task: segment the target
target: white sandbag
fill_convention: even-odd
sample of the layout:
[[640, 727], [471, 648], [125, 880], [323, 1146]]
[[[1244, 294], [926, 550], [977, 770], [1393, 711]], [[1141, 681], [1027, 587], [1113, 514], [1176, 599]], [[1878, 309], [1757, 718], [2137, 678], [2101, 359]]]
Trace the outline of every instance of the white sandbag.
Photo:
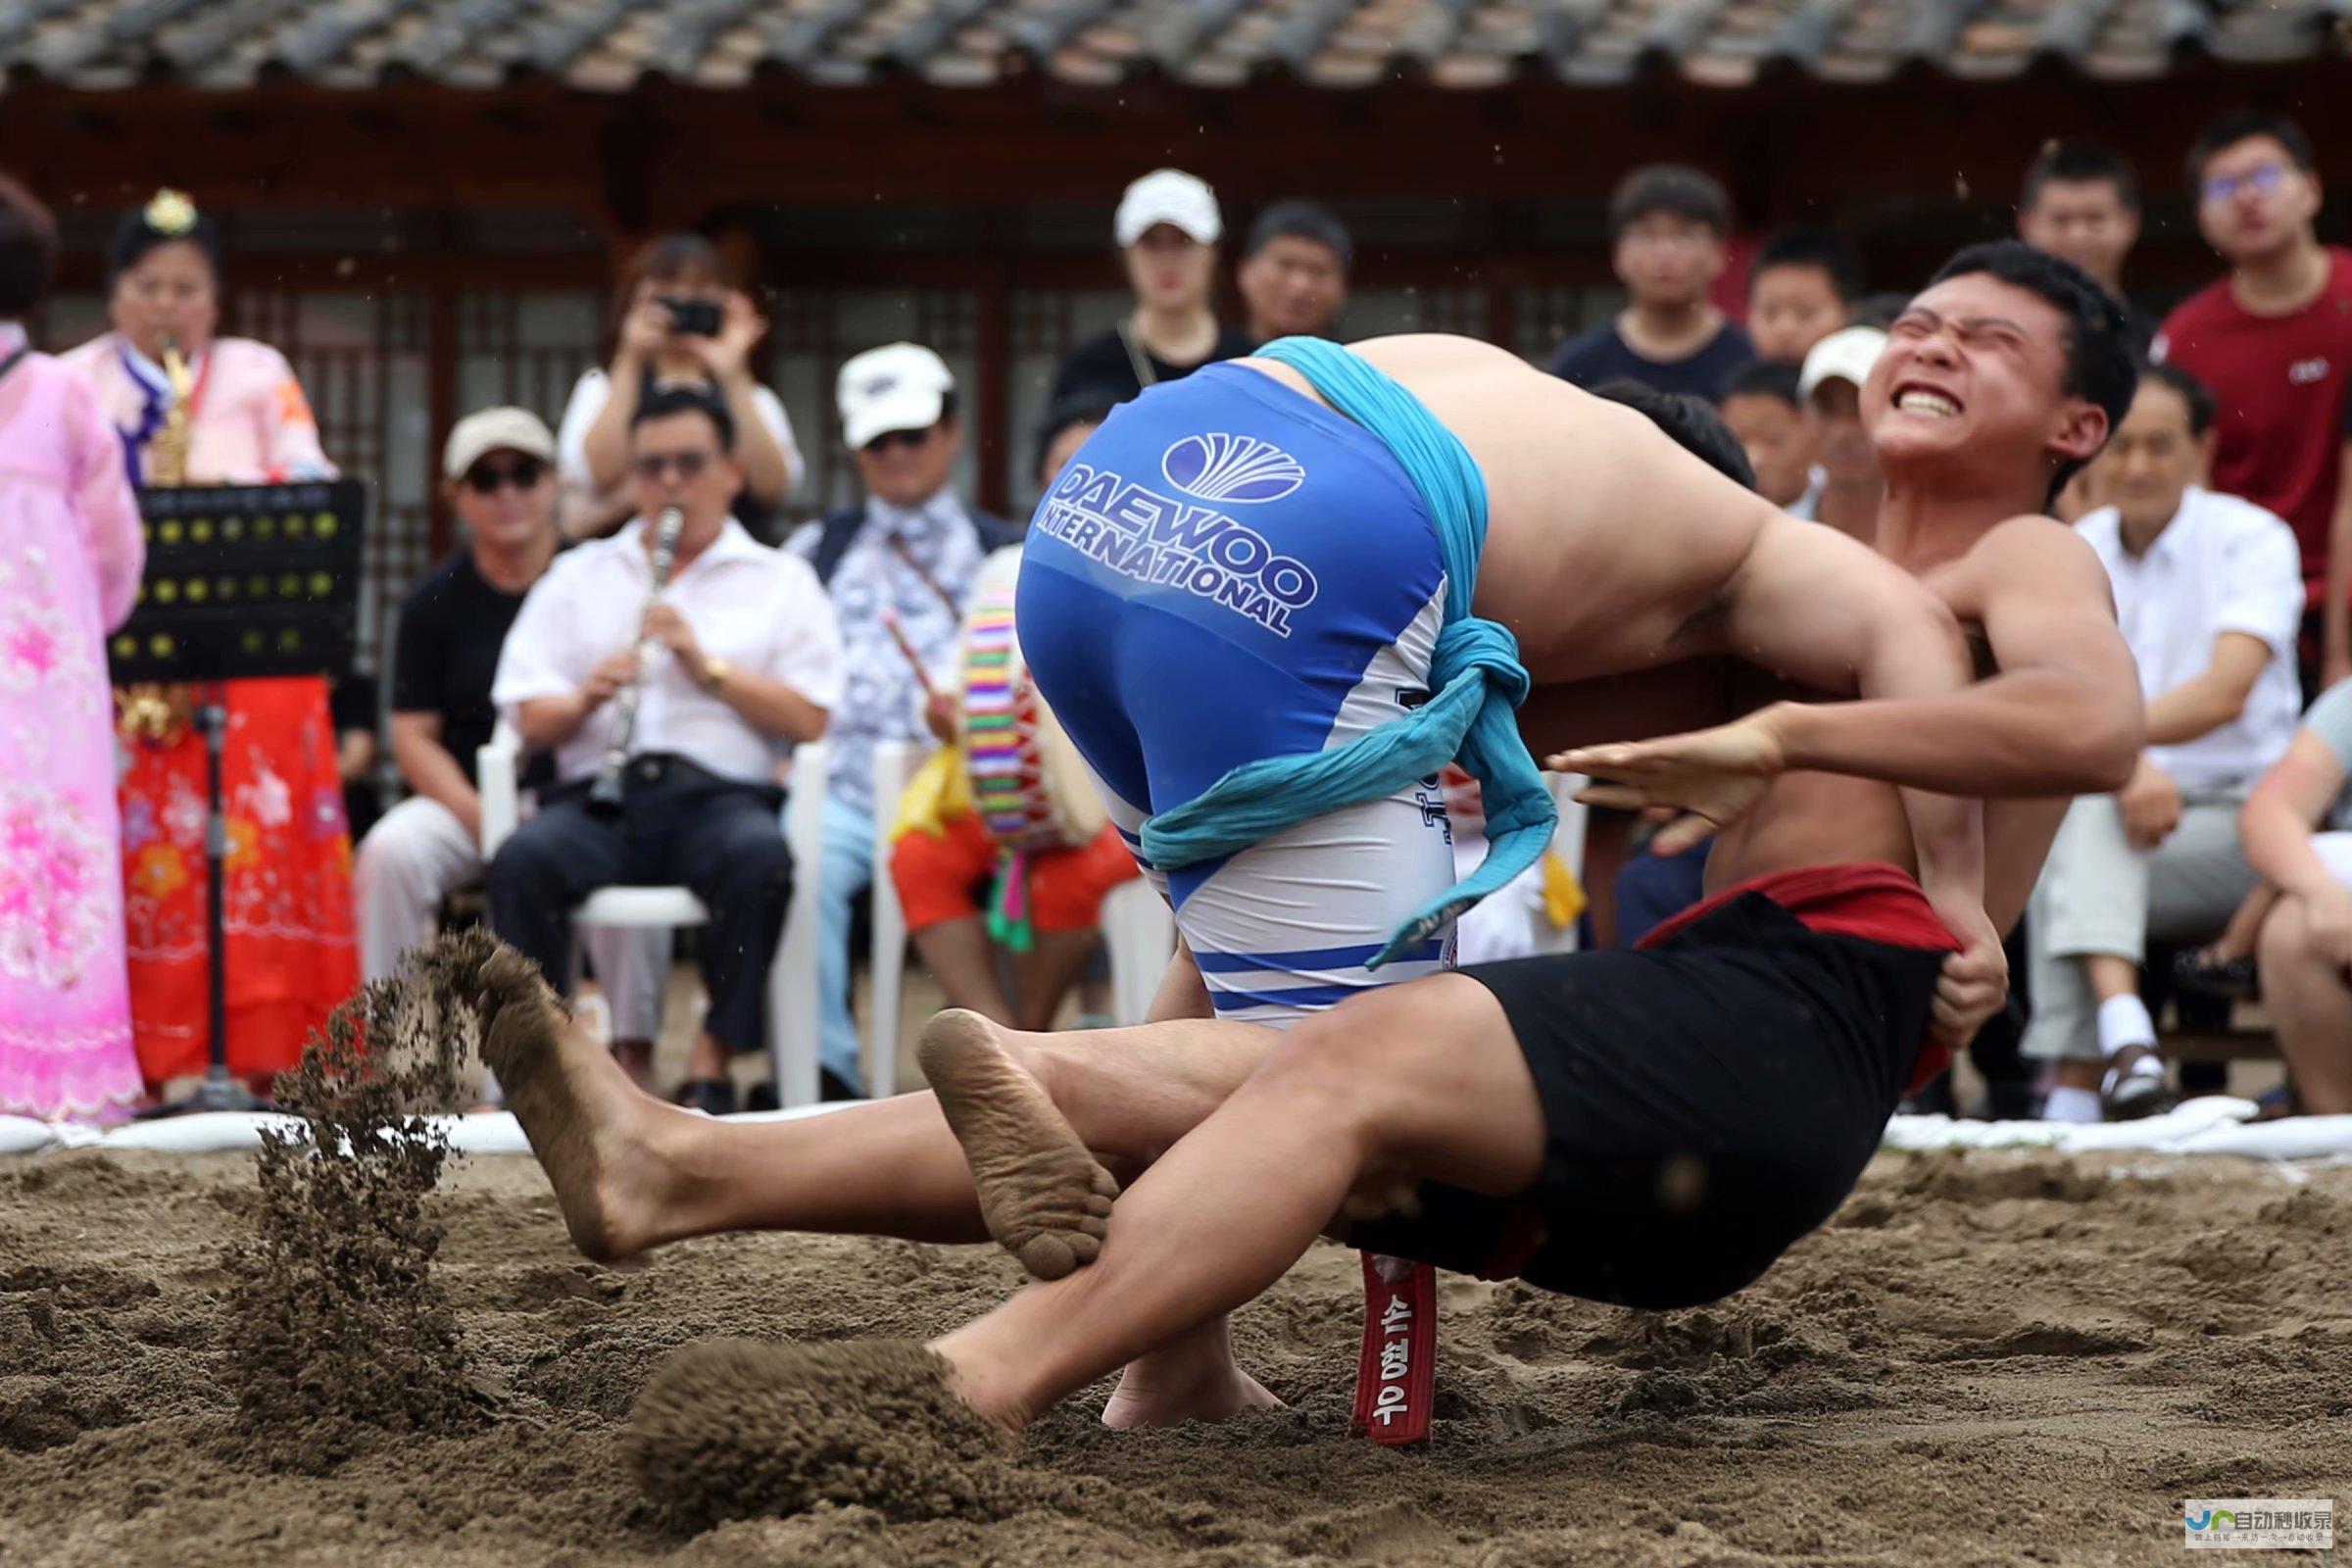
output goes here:
[[2185, 1101], [2164, 1114], [2134, 1120], [2074, 1126], [2064, 1147], [2075, 1152], [2128, 1149], [2177, 1150], [2186, 1140], [2213, 1129], [2250, 1120], [2260, 1109], [2253, 1102], [2227, 1096], [2205, 1096]]
[[0, 1113], [0, 1154], [31, 1152], [49, 1148], [55, 1141], [51, 1124], [41, 1120]]
[[716, 1119], [747, 1124], [786, 1121], [847, 1109], [873, 1102], [869, 1101], [855, 1099], [821, 1102], [768, 1111], [735, 1113]]
[[1939, 1114], [1897, 1114], [1891, 1118], [1882, 1138], [1883, 1147], [1899, 1150], [1922, 1151], [1945, 1148], [2041, 1147], [2056, 1146], [2064, 1136], [2061, 1124], [2037, 1121], [1976, 1121], [1956, 1119]]
[[528, 1154], [529, 1145], [514, 1115], [507, 1110], [433, 1119], [447, 1134], [449, 1146], [453, 1151], [469, 1155]]
[[2140, 1149], [2172, 1152], [2180, 1150], [2189, 1140], [2250, 1120], [2259, 1108], [2251, 1102], [2223, 1095], [2188, 1100], [2165, 1114], [2132, 1121], [2091, 1124], [2039, 1121], [1957, 1121], [1941, 1115], [1897, 1115], [1891, 1119], [1883, 1142], [1885, 1147], [1906, 1150], [1948, 1148], [2044, 1148], [2067, 1152]]
[[2231, 1154], [2278, 1160], [2325, 1159], [2333, 1156], [2352, 1156], [2352, 1113], [2318, 1116], [2292, 1116], [2265, 1122], [2222, 1125], [2210, 1128], [2176, 1145], [2176, 1152], [2202, 1154]]
[[301, 1125], [296, 1117], [277, 1113], [242, 1111], [213, 1111], [192, 1113], [125, 1124], [107, 1133], [99, 1145], [105, 1149], [151, 1150], [183, 1152], [250, 1152], [260, 1149], [262, 1131], [266, 1128], [288, 1134]]

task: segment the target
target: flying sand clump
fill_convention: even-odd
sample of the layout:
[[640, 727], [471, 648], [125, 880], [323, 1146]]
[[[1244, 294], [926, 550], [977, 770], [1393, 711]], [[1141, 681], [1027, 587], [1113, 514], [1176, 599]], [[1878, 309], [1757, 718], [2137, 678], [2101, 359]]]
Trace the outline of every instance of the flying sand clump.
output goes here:
[[260, 1202], [255, 1233], [231, 1247], [228, 1376], [238, 1397], [240, 1439], [249, 1456], [271, 1467], [322, 1473], [384, 1435], [449, 1432], [480, 1419], [454, 1314], [430, 1275], [445, 1230], [429, 1200], [449, 1154], [447, 1137], [424, 1118], [460, 1104], [483, 1023], [475, 978], [496, 943], [479, 931], [450, 936], [406, 956], [398, 973], [356, 992], [310, 1040], [300, 1064], [277, 1080], [276, 1097], [300, 1125], [265, 1134], [257, 1160]]

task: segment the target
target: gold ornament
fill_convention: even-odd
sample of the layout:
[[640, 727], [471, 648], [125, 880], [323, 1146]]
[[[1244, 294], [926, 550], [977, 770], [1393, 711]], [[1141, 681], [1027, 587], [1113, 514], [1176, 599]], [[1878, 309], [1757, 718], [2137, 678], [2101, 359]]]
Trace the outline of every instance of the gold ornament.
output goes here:
[[165, 188], [158, 191], [144, 209], [143, 220], [148, 227], [158, 233], [172, 236], [185, 235], [195, 227], [198, 218], [198, 211], [191, 197], [178, 189]]

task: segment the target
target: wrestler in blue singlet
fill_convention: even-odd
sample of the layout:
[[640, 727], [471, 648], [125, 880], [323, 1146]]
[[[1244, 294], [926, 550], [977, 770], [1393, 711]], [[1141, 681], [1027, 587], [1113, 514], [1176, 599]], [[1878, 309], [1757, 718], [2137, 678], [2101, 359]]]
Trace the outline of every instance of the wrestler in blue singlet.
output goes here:
[[[1362, 426], [1250, 368], [1215, 365], [1118, 408], [1063, 469], [1032, 519], [1017, 597], [1023, 654], [1042, 694], [1106, 790], [1113, 818], [1139, 854], [1144, 818], [1193, 801], [1236, 767], [1261, 760], [1328, 751], [1391, 722], [1427, 701], [1447, 583], [1441, 549], [1423, 496], [1388, 445]], [[1221, 1016], [1275, 1023], [1333, 1004], [1354, 989], [1431, 972], [1445, 956], [1445, 941], [1428, 937], [1373, 975], [1363, 967], [1397, 926], [1454, 883], [1449, 832], [1435, 777], [1303, 821], [1234, 854], [1152, 875], [1168, 896]]]

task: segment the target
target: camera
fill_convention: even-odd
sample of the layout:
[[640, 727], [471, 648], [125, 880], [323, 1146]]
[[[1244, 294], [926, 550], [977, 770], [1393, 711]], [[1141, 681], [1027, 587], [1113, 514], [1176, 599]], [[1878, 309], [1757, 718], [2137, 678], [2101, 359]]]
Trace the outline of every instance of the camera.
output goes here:
[[722, 318], [717, 302], [670, 297], [659, 297], [658, 302], [667, 310], [671, 318], [673, 331], [681, 335], [714, 337], [719, 333]]

